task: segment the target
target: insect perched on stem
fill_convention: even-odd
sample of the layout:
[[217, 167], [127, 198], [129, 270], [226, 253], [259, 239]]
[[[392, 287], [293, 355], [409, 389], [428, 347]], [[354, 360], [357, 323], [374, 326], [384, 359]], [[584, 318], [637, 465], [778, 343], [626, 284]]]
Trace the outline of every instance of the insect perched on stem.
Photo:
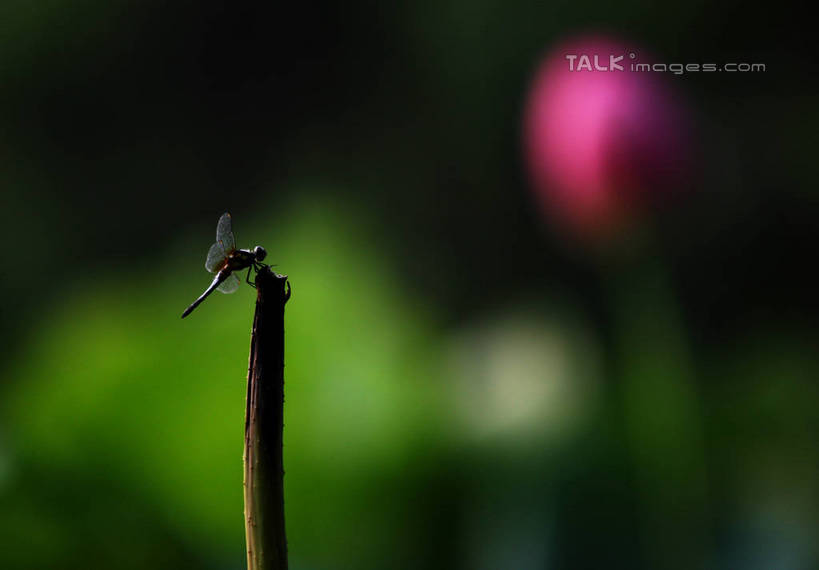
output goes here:
[[208, 252], [205, 267], [209, 272], [216, 274], [210, 285], [182, 314], [182, 319], [188, 315], [207, 297], [216, 289], [227, 294], [235, 292], [240, 284], [240, 279], [234, 274], [247, 268], [246, 282], [252, 286], [256, 286], [250, 282], [250, 270], [258, 271], [263, 266], [262, 262], [266, 256], [266, 250], [260, 246], [256, 246], [251, 250], [235, 248], [235, 241], [232, 229], [232, 221], [230, 213], [224, 213], [220, 218], [217, 225], [216, 240]]

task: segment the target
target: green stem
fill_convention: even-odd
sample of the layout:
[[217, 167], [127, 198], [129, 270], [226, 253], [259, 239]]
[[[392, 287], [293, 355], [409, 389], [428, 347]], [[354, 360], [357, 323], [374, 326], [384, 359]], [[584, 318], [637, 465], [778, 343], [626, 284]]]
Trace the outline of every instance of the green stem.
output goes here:
[[284, 570], [288, 569], [284, 513], [282, 448], [284, 385], [284, 307], [290, 295], [290, 287], [286, 276], [277, 275], [266, 266], [257, 274], [256, 281], [258, 293], [251, 340], [246, 408], [244, 462], [244, 495], [248, 570]]

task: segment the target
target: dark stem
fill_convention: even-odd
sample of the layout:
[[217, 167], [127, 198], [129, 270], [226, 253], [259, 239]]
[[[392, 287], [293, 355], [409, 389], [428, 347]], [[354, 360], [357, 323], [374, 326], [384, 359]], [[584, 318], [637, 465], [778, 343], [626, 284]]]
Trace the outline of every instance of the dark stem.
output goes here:
[[284, 307], [290, 295], [290, 287], [286, 276], [278, 275], [265, 266], [258, 273], [256, 279], [257, 299], [251, 340], [246, 408], [244, 463], [244, 495], [248, 570], [286, 570], [288, 566], [284, 516], [282, 447], [284, 384], [283, 372], [284, 362]]

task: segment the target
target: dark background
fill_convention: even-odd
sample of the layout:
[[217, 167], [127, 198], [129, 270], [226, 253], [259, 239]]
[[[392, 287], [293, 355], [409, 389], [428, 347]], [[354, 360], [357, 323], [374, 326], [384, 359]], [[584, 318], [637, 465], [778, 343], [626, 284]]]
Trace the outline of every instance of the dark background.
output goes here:
[[[287, 322], [286, 499], [292, 568], [814, 568], [818, 563], [819, 476], [815, 250], [817, 87], [812, 23], [795, 5], [488, 2], [320, 5], [204, 2], [147, 3], [56, 0], [42, 3], [6, 2], [0, 9], [0, 196], [7, 234], [0, 318], [0, 568], [240, 568], [244, 563], [241, 506], [241, 430], [252, 291], [210, 299], [183, 323], [177, 315], [208, 283], [201, 266], [219, 214], [231, 211], [240, 246], [263, 245], [294, 286]], [[529, 190], [521, 150], [521, 120], [527, 88], [542, 54], [563, 37], [598, 29], [637, 42], [669, 61], [763, 61], [765, 73], [667, 76], [692, 109], [698, 160], [696, 182], [683, 200], [643, 221], [639, 242], [592, 248], [552, 228]]]

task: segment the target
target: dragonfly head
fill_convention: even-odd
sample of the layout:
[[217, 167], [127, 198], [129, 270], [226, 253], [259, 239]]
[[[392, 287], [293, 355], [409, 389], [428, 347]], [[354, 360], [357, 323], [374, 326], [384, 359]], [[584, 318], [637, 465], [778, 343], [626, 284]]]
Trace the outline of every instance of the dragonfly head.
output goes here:
[[253, 251], [256, 261], [260, 261], [259, 262], [263, 261], [266, 256], [266, 251], [263, 247], [259, 246], [256, 246]]

